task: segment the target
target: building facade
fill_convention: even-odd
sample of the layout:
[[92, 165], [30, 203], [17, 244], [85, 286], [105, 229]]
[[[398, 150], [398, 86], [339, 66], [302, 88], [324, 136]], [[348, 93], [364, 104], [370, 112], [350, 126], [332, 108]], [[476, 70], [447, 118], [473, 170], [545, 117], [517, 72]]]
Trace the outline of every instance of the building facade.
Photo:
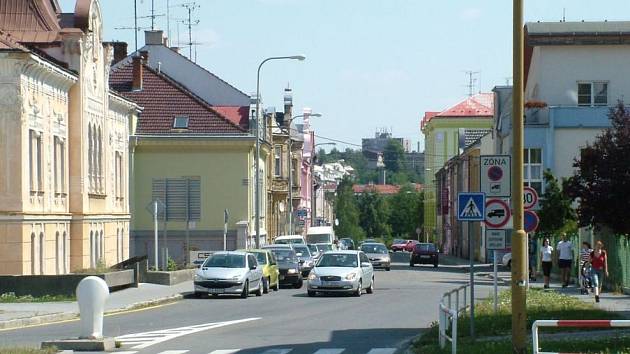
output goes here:
[[103, 264], [109, 266], [128, 258], [129, 226], [128, 163], [129, 127], [137, 115], [138, 106], [109, 90], [108, 82], [109, 66], [113, 53], [112, 47], [103, 44], [100, 5], [98, 0], [78, 0], [73, 14], [62, 14], [57, 0], [14, 0], [0, 8], [0, 27], [2, 34], [0, 49], [0, 84], [2, 88], [2, 131], [0, 163], [3, 167], [0, 188], [0, 273], [21, 275], [38, 274], [62, 274]]

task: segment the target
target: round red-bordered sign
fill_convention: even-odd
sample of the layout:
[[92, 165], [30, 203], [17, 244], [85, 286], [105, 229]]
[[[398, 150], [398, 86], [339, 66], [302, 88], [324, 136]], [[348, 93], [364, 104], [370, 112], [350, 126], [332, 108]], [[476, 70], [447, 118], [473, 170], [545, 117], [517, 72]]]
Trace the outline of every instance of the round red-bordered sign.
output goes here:
[[540, 220], [537, 214], [533, 211], [529, 210], [525, 210], [524, 213], [524, 219], [523, 217], [524, 225], [524, 231], [527, 232], [534, 232], [538, 227]]
[[[511, 211], [509, 206], [506, 202], [501, 199], [493, 198], [495, 199], [488, 199], [486, 203], [485, 210], [485, 224], [490, 228], [498, 229], [503, 227], [508, 224], [511, 216]], [[494, 207], [494, 205], [498, 205], [498, 207]]]
[[524, 187], [523, 192], [523, 199], [524, 209], [528, 210], [532, 208], [537, 204], [538, 200], [538, 195], [535, 189], [531, 187]]
[[503, 169], [499, 166], [492, 166], [488, 169], [487, 173], [489, 180], [495, 182], [501, 180], [503, 177]]

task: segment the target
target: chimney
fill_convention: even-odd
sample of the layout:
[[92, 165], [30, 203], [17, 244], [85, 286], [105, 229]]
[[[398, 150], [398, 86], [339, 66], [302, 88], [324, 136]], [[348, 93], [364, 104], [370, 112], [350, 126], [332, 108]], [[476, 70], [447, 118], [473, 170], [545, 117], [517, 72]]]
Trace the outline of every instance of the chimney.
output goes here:
[[285, 116], [284, 123], [286, 127], [289, 123], [292, 117], [292, 109], [293, 105], [292, 100], [292, 89], [291, 89], [287, 87], [284, 91], [284, 118]]
[[145, 31], [145, 45], [164, 45], [163, 37], [163, 31], [161, 30], [151, 30], [149, 31]]
[[108, 45], [112, 47], [114, 52], [113, 60], [111, 64], [112, 66], [119, 62], [127, 57], [128, 53], [128, 44], [125, 42], [121, 42], [117, 41], [115, 42], [104, 42], [104, 45]]
[[134, 56], [132, 59], [133, 68], [132, 73], [133, 73], [132, 90], [134, 91], [138, 91], [142, 90], [143, 82], [143, 73], [142, 66], [143, 58], [139, 56]]

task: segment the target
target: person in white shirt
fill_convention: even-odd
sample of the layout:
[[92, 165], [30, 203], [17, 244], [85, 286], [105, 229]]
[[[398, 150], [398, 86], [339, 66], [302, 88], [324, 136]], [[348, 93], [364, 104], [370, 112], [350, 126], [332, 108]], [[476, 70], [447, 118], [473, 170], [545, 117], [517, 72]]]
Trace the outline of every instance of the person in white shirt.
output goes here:
[[562, 286], [564, 288], [568, 286], [570, 278], [570, 273], [573, 257], [573, 245], [571, 241], [567, 240], [566, 233], [563, 233], [560, 241], [557, 246], [558, 264], [561, 272], [561, 276]]
[[543, 240], [543, 245], [541, 248], [541, 262], [543, 271], [544, 279], [544, 287], [545, 289], [549, 288], [549, 282], [550, 274], [552, 266], [552, 258], [553, 248], [550, 244], [548, 237]]

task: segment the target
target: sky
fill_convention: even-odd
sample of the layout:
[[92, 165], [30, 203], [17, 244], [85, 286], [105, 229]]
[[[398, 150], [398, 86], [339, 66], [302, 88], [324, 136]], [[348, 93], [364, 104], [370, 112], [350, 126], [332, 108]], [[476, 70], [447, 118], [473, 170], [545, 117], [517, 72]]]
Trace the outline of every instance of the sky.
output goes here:
[[[245, 93], [254, 94], [256, 90], [256, 70], [260, 62], [267, 57], [302, 54], [308, 58], [304, 61], [275, 61], [266, 63], [261, 72], [261, 94], [265, 107], [283, 108], [283, 90], [288, 86], [293, 89], [294, 113], [308, 107], [323, 116], [311, 119], [317, 136], [339, 140], [350, 144], [337, 143], [337, 149], [357, 148], [362, 138], [373, 137], [377, 130], [388, 129], [394, 136], [411, 140], [412, 150], [424, 151], [424, 141], [418, 125], [425, 111], [441, 111], [466, 98], [469, 89], [467, 71], [476, 71], [474, 92], [489, 92], [495, 85], [505, 85], [512, 75], [512, 0], [197, 0], [198, 7], [193, 13], [193, 22], [200, 20], [193, 28], [193, 41], [198, 42], [195, 59], [198, 63]], [[525, 0], [525, 21], [560, 21], [565, 10], [567, 21], [629, 20], [627, 0]], [[104, 39], [128, 42], [130, 50], [134, 50], [134, 30], [118, 28], [134, 26], [134, 0], [101, 0], [104, 19]], [[187, 19], [187, 10], [181, 5], [194, 0], [168, 0], [170, 4], [170, 35], [172, 46], [187, 42], [188, 33], [183, 21]], [[167, 0], [154, 0], [155, 4], [156, 28], [167, 31]], [[137, 0], [140, 27], [150, 27], [151, 0]], [[74, 11], [75, 0], [59, 0], [65, 13]], [[144, 42], [144, 32], [138, 34], [140, 48]], [[316, 143], [327, 142], [322, 137]], [[181, 52], [188, 55], [188, 47]]]

